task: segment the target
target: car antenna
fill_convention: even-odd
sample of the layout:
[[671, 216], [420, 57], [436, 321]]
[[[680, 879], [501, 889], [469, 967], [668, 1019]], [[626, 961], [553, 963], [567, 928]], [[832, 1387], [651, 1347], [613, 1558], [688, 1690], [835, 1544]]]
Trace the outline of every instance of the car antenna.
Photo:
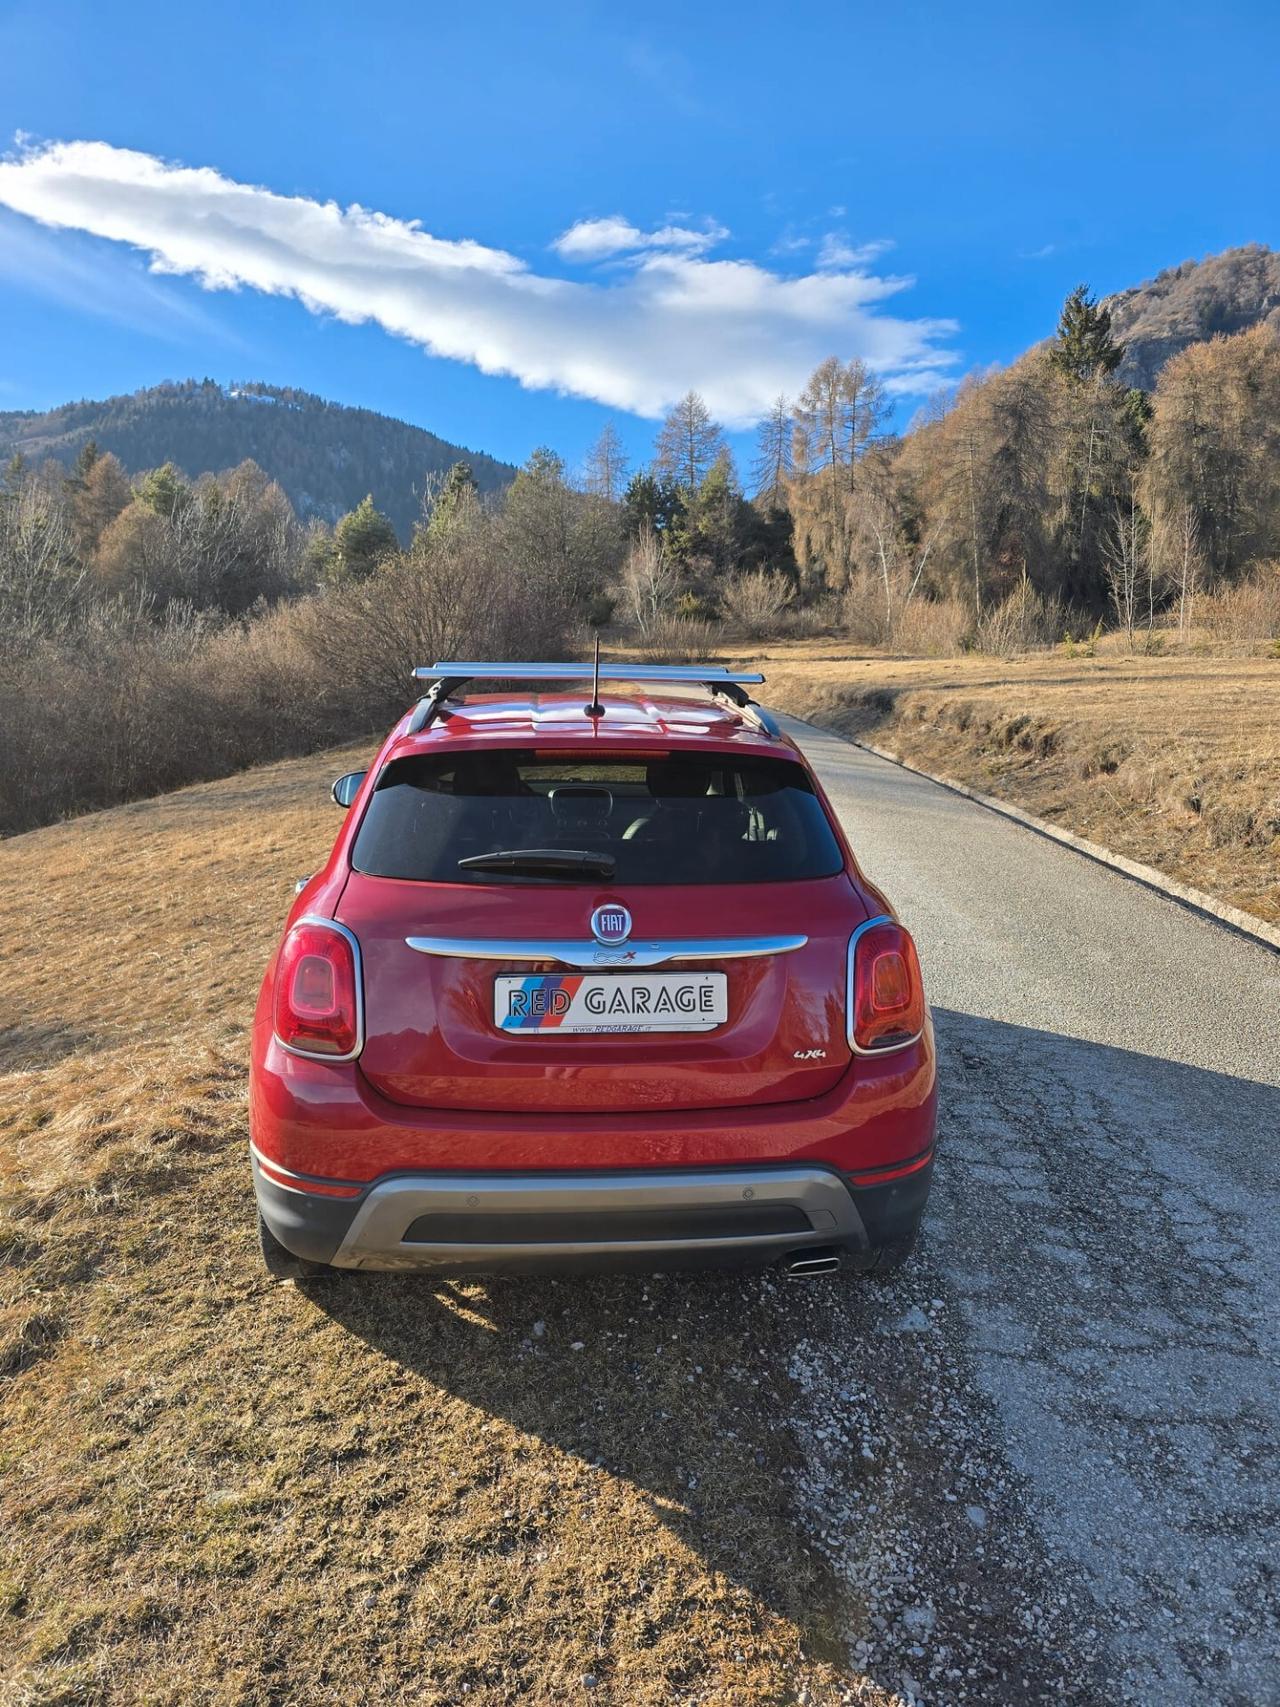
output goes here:
[[604, 709], [599, 700], [600, 638], [597, 631], [595, 639], [593, 682], [591, 703], [586, 707], [586, 716], [597, 719], [604, 715]]

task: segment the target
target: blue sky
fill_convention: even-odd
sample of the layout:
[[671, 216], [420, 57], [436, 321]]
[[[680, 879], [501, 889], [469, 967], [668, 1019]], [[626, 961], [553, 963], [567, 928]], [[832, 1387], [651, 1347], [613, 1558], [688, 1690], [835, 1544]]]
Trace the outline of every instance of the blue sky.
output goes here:
[[514, 461], [545, 441], [576, 462], [607, 418], [643, 458], [662, 399], [694, 384], [743, 429], [759, 400], [791, 386], [815, 354], [866, 355], [884, 369], [904, 422], [938, 380], [1009, 358], [1051, 328], [1063, 294], [1081, 278], [1106, 293], [1171, 264], [1250, 240], [1278, 242], [1280, 11], [1274, 5], [1002, 4], [603, 6], [258, 5], [208, 8], [6, 0], [0, 15], [0, 408], [39, 407], [185, 376], [266, 379], [388, 412]]

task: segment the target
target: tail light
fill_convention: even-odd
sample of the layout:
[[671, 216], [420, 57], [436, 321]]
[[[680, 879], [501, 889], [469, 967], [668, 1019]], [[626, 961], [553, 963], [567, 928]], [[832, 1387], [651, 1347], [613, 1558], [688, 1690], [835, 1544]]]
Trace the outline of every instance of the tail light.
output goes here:
[[333, 921], [304, 918], [288, 932], [278, 957], [273, 998], [273, 1022], [276, 1039], [292, 1053], [330, 1060], [349, 1060], [358, 1054], [363, 1042], [363, 1014], [358, 942], [353, 934]]
[[848, 1018], [849, 1040], [856, 1053], [880, 1053], [902, 1048], [918, 1039], [925, 1026], [926, 1008], [918, 957], [911, 936], [901, 925], [887, 918], [872, 921], [855, 932], [849, 947], [848, 988]]

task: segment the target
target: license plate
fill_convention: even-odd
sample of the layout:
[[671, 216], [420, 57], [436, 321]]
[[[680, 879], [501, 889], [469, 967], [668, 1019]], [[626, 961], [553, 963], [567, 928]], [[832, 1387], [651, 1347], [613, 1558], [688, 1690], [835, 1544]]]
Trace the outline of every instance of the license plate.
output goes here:
[[662, 1033], [706, 1031], [727, 1022], [727, 976], [717, 972], [614, 974], [570, 973], [496, 977], [494, 1001], [495, 1026], [512, 1033]]

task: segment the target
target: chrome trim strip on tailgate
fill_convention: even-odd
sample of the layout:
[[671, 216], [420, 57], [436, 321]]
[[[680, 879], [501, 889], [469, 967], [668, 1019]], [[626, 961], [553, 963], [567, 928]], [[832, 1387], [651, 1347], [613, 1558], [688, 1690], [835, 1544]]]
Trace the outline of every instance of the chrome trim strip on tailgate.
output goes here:
[[503, 939], [412, 936], [405, 939], [407, 946], [420, 953], [444, 957], [530, 963], [549, 962], [581, 968], [620, 966], [628, 968], [650, 967], [674, 961], [737, 959], [786, 954], [803, 948], [809, 940], [805, 935], [768, 936], [629, 942], [613, 948], [591, 940], [520, 941]]

